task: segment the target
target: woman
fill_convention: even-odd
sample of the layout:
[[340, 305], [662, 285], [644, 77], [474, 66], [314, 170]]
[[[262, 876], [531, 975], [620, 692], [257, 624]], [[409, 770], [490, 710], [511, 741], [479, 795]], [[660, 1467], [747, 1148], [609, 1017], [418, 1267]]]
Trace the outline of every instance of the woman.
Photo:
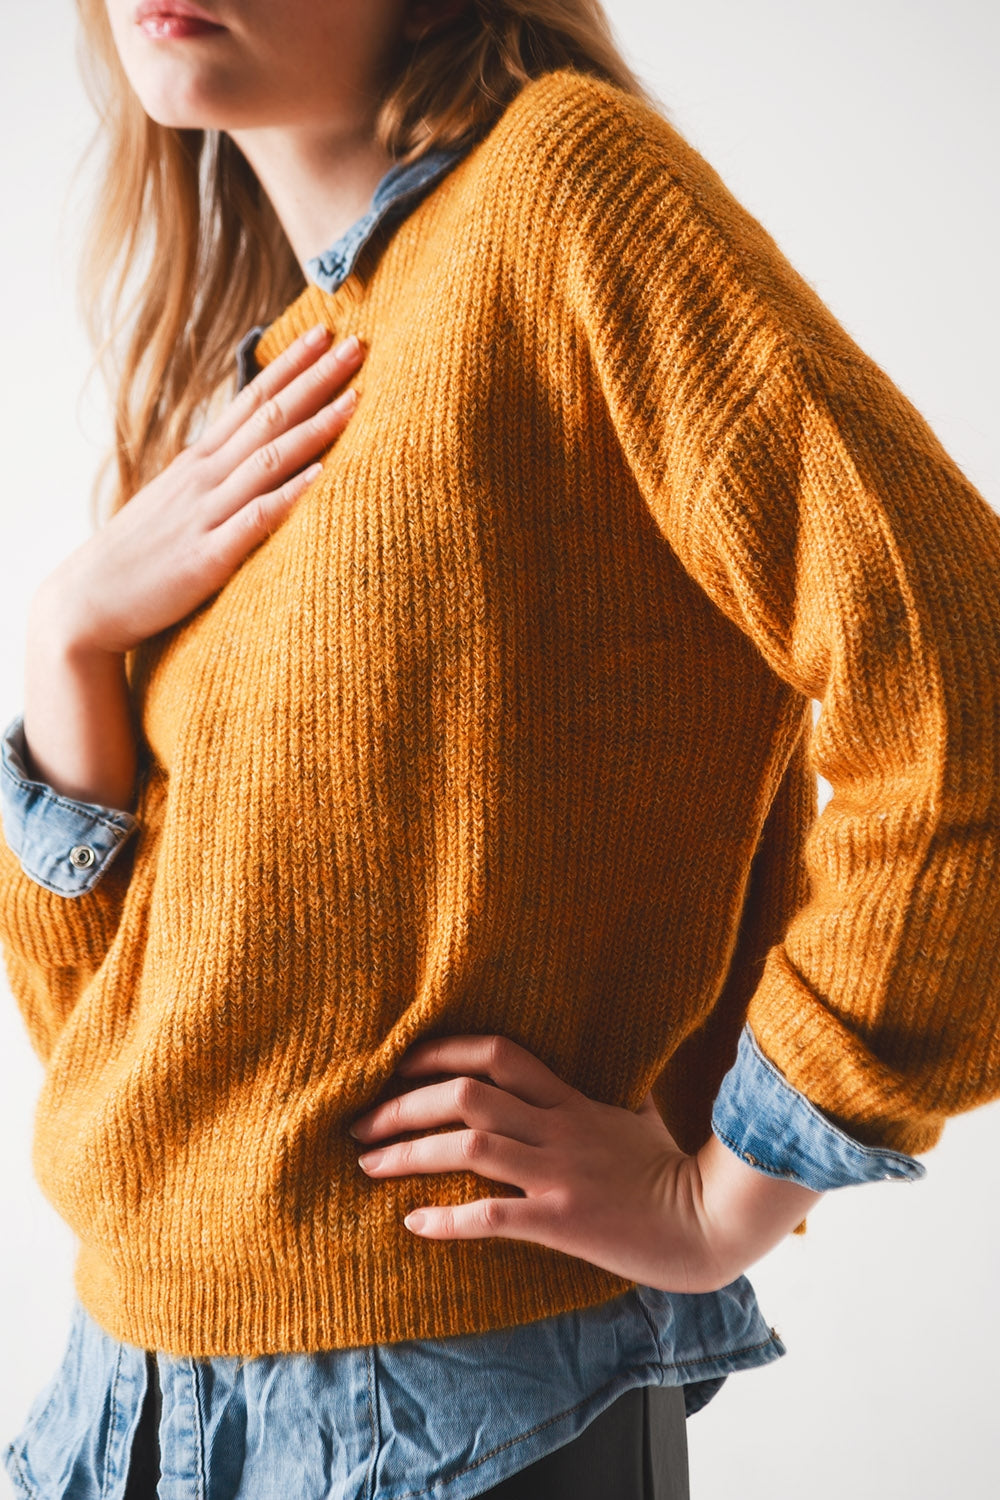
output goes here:
[[[783, 1354], [743, 1273], [833, 1187], [917, 1175], [947, 1116], [995, 1096], [996, 963], [983, 923], [996, 898], [1000, 526], [924, 424], [629, 76], [593, 3], [495, 3], [140, 5], [80, 5], [93, 58], [118, 92], [95, 269], [132, 271], [155, 229], [118, 386], [116, 511], [38, 590], [30, 621], [25, 710], [5, 736], [0, 926], [10, 982], [46, 1068], [34, 1157], [42, 1186], [79, 1235], [78, 1306], [64, 1363], [7, 1453], [8, 1472], [27, 1495], [154, 1494], [249, 1495], [685, 1495], [684, 1420], [733, 1372]], [[814, 771], [835, 793], [815, 818]], [[228, 370], [237, 348], [243, 389], [229, 402]]]

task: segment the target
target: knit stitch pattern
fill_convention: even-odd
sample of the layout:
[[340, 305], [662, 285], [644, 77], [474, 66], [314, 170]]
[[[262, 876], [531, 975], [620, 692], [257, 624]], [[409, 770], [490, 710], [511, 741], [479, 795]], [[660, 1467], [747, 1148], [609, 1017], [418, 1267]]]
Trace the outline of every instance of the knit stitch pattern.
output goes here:
[[[611, 1298], [631, 1284], [580, 1259], [518, 1240], [424, 1241], [402, 1225], [411, 1207], [517, 1193], [470, 1171], [372, 1181], [359, 1169], [349, 1121], [395, 1088], [395, 1063], [417, 1038], [468, 1032], [510, 1035], [590, 1097], [634, 1110], [650, 1088], [683, 1150], [698, 1150], [745, 1019], [789, 1082], [859, 1140], [915, 1154], [934, 1146], [947, 1118], [1000, 1094], [997, 931], [1000, 758], [1000, 523], [902, 393], [850, 337], [716, 173], [667, 120], [612, 85], [567, 67], [529, 82], [477, 145], [331, 294], [311, 286], [268, 328], [256, 350], [265, 365], [316, 320], [366, 342], [358, 410], [288, 518], [205, 605], [129, 657], [143, 752], [135, 836], [91, 893], [70, 900], [44, 890], [0, 847], [0, 934], [11, 985], [45, 1069], [33, 1158], [42, 1190], [80, 1239], [76, 1287], [87, 1310], [116, 1338], [189, 1356], [301, 1351], [496, 1329]], [[834, 794], [816, 817], [816, 773]]]

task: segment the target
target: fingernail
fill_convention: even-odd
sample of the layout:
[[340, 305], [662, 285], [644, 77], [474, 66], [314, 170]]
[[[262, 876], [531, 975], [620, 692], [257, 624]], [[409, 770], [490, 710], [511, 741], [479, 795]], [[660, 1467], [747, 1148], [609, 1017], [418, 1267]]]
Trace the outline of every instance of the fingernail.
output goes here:
[[322, 463], [317, 462], [304, 471], [300, 477], [303, 486], [307, 485], [321, 473], [323, 467]]
[[332, 404], [333, 409], [339, 412], [348, 411], [352, 409], [356, 405], [358, 398], [358, 393], [354, 387], [349, 387], [346, 391], [335, 400]]
[[379, 1165], [383, 1158], [383, 1151], [374, 1151], [362, 1155], [358, 1158], [359, 1164], [365, 1171]]
[[323, 324], [317, 324], [309, 330], [304, 336], [304, 343], [309, 346], [317, 346], [328, 341], [331, 336], [330, 330]]
[[360, 341], [356, 335], [351, 335], [336, 346], [334, 353], [342, 359], [355, 355], [360, 350]]
[[411, 1230], [418, 1231], [425, 1227], [426, 1223], [426, 1215], [423, 1210], [416, 1210], [405, 1216], [403, 1221], [405, 1226]]

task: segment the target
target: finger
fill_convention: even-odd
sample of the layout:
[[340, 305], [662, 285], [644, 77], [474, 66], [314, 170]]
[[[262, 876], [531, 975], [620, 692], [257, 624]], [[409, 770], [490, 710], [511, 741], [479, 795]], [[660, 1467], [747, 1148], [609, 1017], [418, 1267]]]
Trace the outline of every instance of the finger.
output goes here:
[[381, 1178], [418, 1174], [467, 1171], [526, 1190], [531, 1187], [544, 1188], [540, 1177], [545, 1154], [536, 1148], [500, 1135], [472, 1128], [384, 1146], [359, 1158], [359, 1165], [370, 1177]]
[[275, 491], [319, 455], [324, 455], [346, 427], [353, 413], [355, 402], [346, 393], [334, 403], [325, 407], [314, 417], [255, 450], [212, 491], [211, 498], [205, 502], [204, 511], [210, 526], [218, 527], [236, 517], [249, 504], [253, 505], [267, 492]]
[[551, 1222], [539, 1200], [522, 1198], [486, 1198], [459, 1205], [427, 1205], [412, 1211], [403, 1218], [406, 1227], [425, 1238], [440, 1239], [510, 1238], [548, 1245], [547, 1227]]
[[493, 1034], [426, 1039], [414, 1045], [397, 1066], [399, 1072], [408, 1076], [419, 1073], [457, 1072], [483, 1075], [527, 1103], [547, 1109], [565, 1101], [579, 1093], [544, 1064], [537, 1056], [507, 1036]]
[[214, 465], [217, 469], [219, 479], [230, 473], [258, 450], [295, 426], [328, 413], [332, 397], [357, 369], [364, 356], [359, 341], [344, 342], [325, 353], [279, 390], [268, 396], [262, 395], [246, 418], [211, 456], [210, 476]]
[[199, 456], [207, 456], [217, 451], [262, 403], [272, 397], [290, 381], [322, 357], [332, 338], [330, 330], [319, 324], [305, 332], [272, 361], [238, 393], [214, 421], [209, 425], [191, 447]]
[[410, 1131], [422, 1130], [458, 1121], [470, 1127], [504, 1135], [527, 1144], [540, 1145], [545, 1137], [547, 1114], [509, 1093], [479, 1079], [461, 1076], [399, 1095], [387, 1100], [354, 1121], [349, 1132], [358, 1140], [369, 1143]]
[[322, 464], [316, 463], [303, 472], [293, 476], [275, 490], [259, 495], [236, 511], [229, 519], [209, 532], [206, 543], [224, 577], [228, 577], [251, 551], [275, 531], [295, 504], [322, 472]]

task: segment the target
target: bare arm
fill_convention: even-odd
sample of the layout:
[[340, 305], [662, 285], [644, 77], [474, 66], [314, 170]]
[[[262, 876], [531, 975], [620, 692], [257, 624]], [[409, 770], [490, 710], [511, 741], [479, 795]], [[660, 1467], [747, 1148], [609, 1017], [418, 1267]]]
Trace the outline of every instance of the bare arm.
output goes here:
[[137, 754], [123, 655], [75, 645], [59, 615], [58, 602], [44, 583], [34, 601], [30, 613], [25, 679], [25, 739], [31, 775], [67, 797], [133, 812]]

